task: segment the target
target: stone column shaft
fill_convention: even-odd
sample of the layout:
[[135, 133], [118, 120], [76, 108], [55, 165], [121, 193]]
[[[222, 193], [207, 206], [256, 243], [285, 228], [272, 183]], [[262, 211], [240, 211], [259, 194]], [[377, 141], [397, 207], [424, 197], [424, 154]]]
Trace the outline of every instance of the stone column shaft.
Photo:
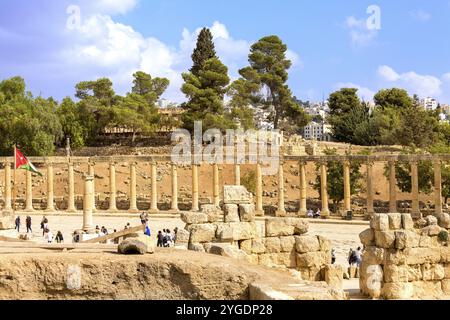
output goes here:
[[216, 164], [214, 164], [213, 167], [213, 202], [215, 206], [219, 207], [220, 205], [220, 198], [219, 179], [219, 166]]
[[34, 211], [33, 204], [32, 184], [32, 175], [31, 171], [26, 171], [26, 206], [25, 210], [26, 212], [30, 212]]
[[285, 203], [285, 196], [284, 185], [285, 181], [284, 180], [284, 176], [283, 163], [280, 162], [278, 176], [279, 179], [278, 184], [278, 209], [276, 213], [276, 216], [286, 216]]
[[135, 213], [138, 212], [137, 203], [136, 181], [136, 163], [131, 163], [130, 166], [130, 203], [129, 212]]
[[151, 165], [151, 206], [150, 211], [151, 213], [155, 213], [159, 212], [157, 204], [158, 204], [157, 187], [157, 164], [153, 162]]
[[321, 169], [321, 191], [322, 209], [321, 214], [324, 218], [330, 216], [329, 206], [328, 202], [327, 181], [327, 168], [325, 163], [322, 163], [320, 167]]
[[299, 216], [301, 216], [305, 217], [307, 213], [307, 196], [306, 167], [306, 163], [300, 161], [299, 166], [299, 170], [300, 190], [300, 195], [299, 212]]
[[256, 200], [256, 215], [259, 216], [264, 216], [263, 202], [262, 189], [262, 170], [261, 165], [259, 162], [256, 166]]
[[115, 163], [111, 162], [109, 166], [109, 177], [110, 189], [109, 206], [108, 211], [112, 212], [116, 212], [117, 210], [116, 197], [117, 190], [116, 189], [116, 176]]
[[69, 190], [68, 203], [68, 207], [67, 211], [72, 213], [77, 211], [75, 205], [75, 188], [74, 169], [74, 164], [70, 162], [68, 165], [68, 174]]
[[434, 182], [435, 188], [434, 186], [435, 200], [435, 215], [438, 216], [442, 214], [443, 212], [442, 186], [441, 163], [441, 162], [442, 161], [434, 161]]
[[374, 200], [373, 179], [373, 164], [368, 162], [367, 167], [367, 217], [371, 217], [374, 213]]
[[5, 182], [4, 199], [5, 203], [4, 206], [4, 210], [8, 212], [12, 211], [12, 194], [11, 173], [11, 163], [7, 162], [4, 164], [5, 170]]
[[397, 184], [396, 177], [395, 162], [393, 161], [389, 161], [389, 212], [392, 213], [396, 213], [397, 211]]
[[171, 210], [177, 212], [178, 212], [178, 185], [177, 168], [176, 164], [173, 163], [172, 166], [171, 174], [172, 182], [172, 197]]
[[95, 212], [96, 212], [96, 206], [95, 189], [95, 163], [89, 163], [88, 166], [88, 174], [93, 177], [92, 184], [93, 191], [92, 194], [92, 211]]
[[192, 211], [199, 211], [199, 199], [198, 172], [198, 168], [199, 166], [195, 164], [192, 164]]
[[411, 167], [411, 175], [412, 197], [412, 217], [420, 220], [421, 216], [419, 202], [419, 190], [418, 169], [418, 163], [417, 161], [413, 161], [410, 163]]
[[47, 163], [47, 206], [46, 211], [51, 212], [55, 211], [54, 202], [54, 193], [53, 174], [53, 164], [49, 163], [48, 165]]
[[93, 199], [94, 199], [93, 195], [94, 191], [94, 176], [90, 175], [83, 176], [85, 181], [84, 186], [83, 209], [83, 231], [90, 233], [94, 232], [93, 219], [93, 210], [94, 204]]
[[344, 183], [344, 211], [346, 212], [351, 211], [351, 199], [350, 170], [350, 164], [348, 161], [344, 161], [343, 165]]
[[240, 164], [235, 164], [235, 185], [241, 185], [241, 179]]

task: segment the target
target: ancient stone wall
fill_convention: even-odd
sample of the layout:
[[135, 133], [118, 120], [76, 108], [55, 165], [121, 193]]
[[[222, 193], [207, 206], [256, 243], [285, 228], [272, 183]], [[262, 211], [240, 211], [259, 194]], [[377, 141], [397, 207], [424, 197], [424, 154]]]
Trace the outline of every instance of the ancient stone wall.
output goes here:
[[441, 298], [450, 296], [450, 249], [448, 241], [448, 213], [438, 217], [428, 216], [424, 219], [420, 219], [414, 222], [410, 214], [389, 213], [391, 214], [377, 214], [372, 217], [370, 228], [360, 234], [360, 238], [365, 247], [362, 259], [360, 283], [361, 292], [373, 298], [394, 299], [431, 298]]
[[240, 186], [224, 186], [224, 205], [222, 209], [213, 205], [203, 205], [201, 213], [187, 212], [181, 214], [181, 218], [186, 224], [185, 230], [178, 232], [177, 245], [184, 244], [191, 250], [204, 252], [226, 256], [244, 260], [251, 263], [272, 267], [281, 266], [286, 268], [299, 270], [303, 280], [318, 281], [323, 281], [327, 278], [334, 278], [329, 274], [336, 272], [342, 279], [342, 270], [334, 267], [325, 267], [331, 263], [331, 246], [330, 241], [320, 236], [308, 235], [309, 224], [306, 219], [285, 217], [269, 218], [259, 222], [255, 222], [255, 205], [251, 203], [252, 198], [245, 188]]

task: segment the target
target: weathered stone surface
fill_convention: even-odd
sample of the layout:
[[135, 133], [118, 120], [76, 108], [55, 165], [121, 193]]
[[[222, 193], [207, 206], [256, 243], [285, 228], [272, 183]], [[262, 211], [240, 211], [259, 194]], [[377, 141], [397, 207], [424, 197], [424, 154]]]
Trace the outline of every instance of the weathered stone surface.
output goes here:
[[[411, 250], [409, 249], [402, 250], [390, 249], [385, 249], [384, 254], [384, 264], [397, 264], [395, 265], [405, 264], [407, 261], [407, 254], [403, 251]], [[415, 264], [414, 259], [410, 259], [410, 263], [408, 264]]]
[[420, 247], [429, 247], [438, 246], [438, 241], [437, 237], [431, 237], [427, 235], [420, 235], [419, 246]]
[[426, 223], [427, 221], [427, 226], [431, 226], [438, 225], [438, 220], [435, 216], [429, 215], [426, 218], [425, 216]]
[[233, 223], [221, 223], [217, 224], [217, 238], [221, 241], [226, 241], [231, 240], [236, 241], [253, 239], [257, 237], [257, 230], [255, 222], [237, 222]]
[[243, 251], [238, 248], [234, 245], [221, 243], [221, 244], [217, 243], [213, 243], [206, 247], [205, 245], [205, 251], [211, 254], [213, 254], [231, 258], [241, 260], [247, 260], [247, 254]]
[[369, 228], [359, 234], [359, 237], [362, 244], [367, 247], [368, 246], [373, 246], [375, 243], [375, 234], [373, 230], [374, 229]]
[[204, 204], [203, 206], [202, 204], [201, 211], [202, 213], [207, 215], [212, 214], [221, 214], [222, 212], [220, 208], [220, 207], [217, 206], [212, 204]]
[[446, 246], [447, 247], [441, 247], [441, 262], [446, 263], [450, 263], [450, 247]]
[[188, 248], [188, 250], [199, 252], [205, 252], [205, 249], [203, 245], [199, 243], [189, 243]]
[[269, 237], [285, 236], [300, 235], [304, 234], [308, 232], [309, 224], [307, 220], [299, 218], [266, 218], [266, 236]]
[[302, 236], [295, 236], [295, 245], [297, 253], [301, 254], [311, 252], [315, 252], [320, 250], [320, 245], [317, 236], [312, 236], [304, 235]]
[[247, 254], [252, 254], [252, 240], [241, 240], [243, 241], [239, 241], [239, 248]]
[[329, 264], [331, 265], [326, 265], [324, 269], [324, 279], [327, 284], [338, 289], [342, 289], [343, 287], [343, 278], [344, 268], [340, 265], [333, 265]]
[[224, 204], [245, 204], [252, 203], [253, 201], [253, 195], [249, 192], [247, 190], [244, 186], [224, 186], [223, 192], [224, 196]]
[[446, 280], [442, 280], [441, 285], [442, 283], [442, 290], [445, 295], [450, 295], [450, 279], [444, 279]]
[[331, 247], [331, 241], [328, 239], [322, 236], [317, 236], [317, 238], [319, 242], [320, 251], [325, 251], [323, 252], [331, 253], [332, 248]]
[[190, 241], [194, 243], [198, 243], [209, 242], [213, 241], [216, 235], [216, 225], [212, 224], [194, 224], [192, 225], [191, 226], [191, 230]]
[[206, 214], [198, 212], [182, 212], [180, 215], [182, 221], [187, 224], [200, 224], [207, 223], [208, 221], [208, 217]]
[[437, 236], [443, 229], [437, 225], [431, 225], [426, 227], [422, 229], [421, 230], [421, 234], [424, 235], [433, 236]]
[[408, 248], [403, 251], [403, 253], [406, 257], [406, 262], [408, 265], [412, 265], [430, 263], [438, 263], [441, 259], [441, 252], [440, 248]]
[[370, 265], [381, 265], [384, 261], [384, 254], [385, 250], [381, 248], [378, 248], [374, 246], [370, 246], [365, 248], [362, 258], [363, 263]]
[[389, 228], [392, 230], [397, 230], [402, 228], [402, 223], [401, 214], [399, 213], [389, 213], [388, 216], [389, 224]]
[[411, 215], [409, 214], [401, 214], [402, 220], [402, 227], [403, 229], [410, 230], [414, 229], [414, 222]]
[[301, 254], [297, 254], [297, 266], [301, 268], [321, 267], [330, 263], [331, 261], [331, 257], [324, 252], [318, 251], [316, 252], [309, 252]]
[[370, 224], [371, 228], [377, 231], [385, 231], [389, 230], [389, 219], [387, 214], [374, 214], [372, 217]]
[[440, 298], [442, 298], [443, 293], [442, 291], [441, 282], [439, 281], [415, 281], [417, 282], [412, 282], [414, 292], [414, 296], [421, 299]]
[[254, 239], [250, 241], [252, 241], [252, 245], [251, 250], [252, 250], [252, 254], [261, 254], [266, 252], [266, 249], [265, 244], [263, 239]]
[[232, 241], [233, 239], [233, 230], [230, 224], [231, 223], [219, 223], [215, 225], [217, 225], [216, 236], [219, 241]]
[[264, 301], [283, 300], [283, 301], [296, 300], [291, 296], [290, 296], [285, 293], [278, 291], [277, 291], [270, 287], [266, 285], [257, 283], [253, 283], [249, 285], [249, 290], [250, 298], [251, 300], [260, 301]]
[[448, 263], [447, 263], [444, 265], [445, 279], [450, 279], [450, 264]]
[[118, 247], [118, 253], [122, 254], [131, 255], [143, 255], [147, 253], [147, 245], [144, 243], [138, 240], [134, 239], [128, 239], [121, 242]]
[[224, 221], [228, 223], [229, 222], [240, 222], [238, 210], [238, 205], [234, 204], [225, 204], [224, 207]]
[[394, 283], [385, 283], [382, 288], [382, 296], [386, 299], [409, 299], [413, 297], [414, 291], [413, 284], [408, 282], [398, 282]]
[[408, 274], [409, 276], [408, 270], [408, 266], [406, 265], [397, 265], [389, 264], [384, 266], [383, 270], [384, 276], [384, 281], [388, 283], [399, 282], [408, 282]]
[[188, 243], [190, 238], [190, 232], [184, 229], [179, 229], [177, 233], [176, 240], [176, 244], [181, 244]]
[[[360, 288], [361, 292], [366, 295], [372, 298], [378, 299], [381, 295], [381, 291], [383, 280], [383, 270], [381, 265], [365, 263], [363, 260], [360, 270], [361, 275], [359, 280]], [[350, 275], [348, 274], [348, 275], [350, 279]]]
[[253, 204], [240, 204], [239, 207], [239, 216], [241, 221], [246, 222], [253, 222], [255, 219], [255, 205]]
[[446, 229], [450, 229], [450, 214], [445, 213], [440, 215], [438, 221], [439, 219], [439, 226]]
[[433, 281], [440, 280], [444, 279], [445, 275], [445, 270], [443, 265], [441, 264], [432, 264], [426, 263], [421, 266], [423, 279], [425, 281]]
[[409, 265], [408, 268], [408, 282], [420, 281], [423, 277], [422, 276], [422, 269], [421, 265]]
[[406, 248], [410, 248], [419, 247], [420, 240], [420, 236], [415, 232], [411, 230], [402, 230], [400, 231], [395, 231], [395, 248], [401, 250]]
[[281, 245], [280, 238], [276, 237], [268, 237], [264, 239], [264, 241], [267, 253], [280, 253], [281, 251]]
[[141, 242], [145, 244], [147, 248], [147, 253], [154, 253], [155, 245], [153, 240], [152, 242], [152, 238], [144, 234], [139, 234], [135, 237], [129, 238], [131, 240], [136, 240]]
[[378, 247], [389, 249], [394, 247], [396, 238], [395, 233], [395, 231], [375, 231], [375, 242]]
[[270, 267], [277, 266], [285, 266], [289, 268], [295, 268], [296, 266], [296, 257], [295, 253], [265, 253], [267, 254], [262, 254], [258, 255], [259, 257], [259, 264]]
[[312, 281], [324, 281], [323, 276], [323, 267], [311, 267], [309, 268], [305, 267], [301, 267], [297, 269], [300, 273], [301, 277], [303, 280]]
[[0, 230], [10, 230], [15, 228], [15, 221], [14, 216], [3, 216], [5, 217], [0, 217]]
[[296, 244], [295, 237], [293, 236], [282, 236], [284, 237], [280, 237], [280, 241], [281, 249], [282, 252], [290, 252], [294, 250], [295, 252], [295, 242]]

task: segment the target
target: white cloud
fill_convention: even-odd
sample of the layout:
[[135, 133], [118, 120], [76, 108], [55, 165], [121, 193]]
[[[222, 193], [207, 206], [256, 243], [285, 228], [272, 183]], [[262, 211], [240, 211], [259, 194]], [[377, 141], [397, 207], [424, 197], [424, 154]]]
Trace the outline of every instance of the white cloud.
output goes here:
[[353, 16], [346, 17], [345, 25], [349, 32], [352, 42], [353, 46], [368, 46], [373, 44], [378, 34], [378, 30], [374, 29], [369, 29], [367, 26], [367, 21], [363, 19], [358, 19]]
[[139, 1], [140, 0], [98, 0], [96, 1], [90, 1], [90, 5], [95, 12], [99, 13], [105, 13], [113, 15], [116, 14], [124, 14], [130, 11], [135, 8]]
[[414, 10], [409, 13], [412, 19], [416, 20], [417, 21], [424, 22], [429, 21], [432, 17], [433, 16], [429, 13], [425, 11], [421, 10]]
[[345, 83], [339, 83], [335, 85], [336, 89], [347, 88], [354, 88], [358, 89], [358, 95], [362, 100], [367, 101], [372, 101], [375, 94], [375, 92], [368, 88], [360, 85], [349, 82]]
[[385, 81], [391, 84], [402, 87], [408, 90], [412, 94], [417, 94], [422, 97], [428, 96], [435, 97], [440, 97], [442, 93], [442, 80], [437, 77], [430, 75], [421, 75], [413, 71], [408, 72], [400, 74], [398, 73], [388, 66], [380, 66], [378, 69], [378, 75]]

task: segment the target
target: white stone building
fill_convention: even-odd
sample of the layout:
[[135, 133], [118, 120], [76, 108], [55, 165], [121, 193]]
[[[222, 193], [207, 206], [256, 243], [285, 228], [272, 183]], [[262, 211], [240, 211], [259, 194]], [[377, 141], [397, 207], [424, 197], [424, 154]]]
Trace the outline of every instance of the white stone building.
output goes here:
[[304, 129], [304, 137], [306, 140], [327, 141], [331, 141], [331, 133], [332, 133], [330, 125], [323, 122], [321, 123], [310, 122]]

